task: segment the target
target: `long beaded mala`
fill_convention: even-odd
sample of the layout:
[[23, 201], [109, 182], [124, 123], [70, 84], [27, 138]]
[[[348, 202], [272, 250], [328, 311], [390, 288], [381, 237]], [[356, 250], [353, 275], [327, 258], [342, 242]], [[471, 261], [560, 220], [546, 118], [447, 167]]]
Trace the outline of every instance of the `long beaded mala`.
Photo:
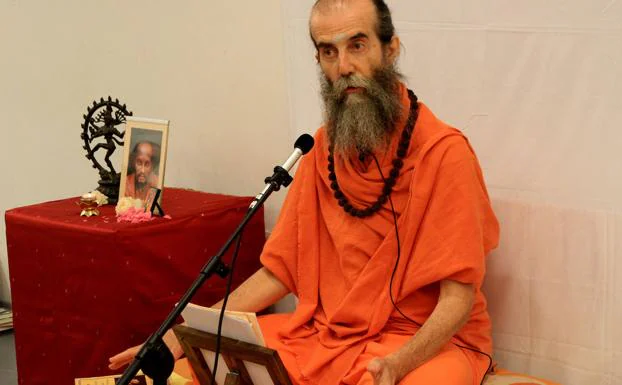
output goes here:
[[396, 183], [397, 178], [403, 165], [403, 159], [406, 155], [412, 134], [418, 115], [418, 100], [415, 94], [410, 90], [408, 91], [410, 102], [410, 111], [408, 119], [404, 127], [396, 153], [397, 157], [392, 162], [393, 166], [388, 178], [384, 182], [384, 186], [381, 193], [376, 202], [363, 209], [355, 208], [349, 201], [341, 190], [336, 176], [334, 162], [333, 145], [329, 146], [328, 164], [329, 178], [331, 182], [331, 188], [334, 192], [334, 196], [337, 200], [339, 205], [343, 208], [345, 212], [352, 216], [362, 218], [368, 217], [374, 214], [386, 203], [391, 192]]

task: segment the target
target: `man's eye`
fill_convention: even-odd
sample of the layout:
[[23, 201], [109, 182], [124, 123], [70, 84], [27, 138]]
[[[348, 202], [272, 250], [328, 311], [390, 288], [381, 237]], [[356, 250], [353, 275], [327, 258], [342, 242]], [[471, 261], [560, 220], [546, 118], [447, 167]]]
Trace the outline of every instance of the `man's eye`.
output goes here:
[[354, 43], [353, 43], [352, 47], [354, 51], [360, 51], [364, 49], [365, 48], [365, 44], [361, 42], [356, 42]]
[[335, 56], [336, 52], [336, 50], [332, 48], [326, 48], [322, 50], [322, 56], [326, 58], [331, 58]]

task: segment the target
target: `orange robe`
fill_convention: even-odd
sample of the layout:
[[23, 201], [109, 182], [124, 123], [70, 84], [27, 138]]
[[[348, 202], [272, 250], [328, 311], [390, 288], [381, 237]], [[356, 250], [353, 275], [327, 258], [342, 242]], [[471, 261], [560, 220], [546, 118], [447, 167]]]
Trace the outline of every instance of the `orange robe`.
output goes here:
[[157, 187], [158, 183], [158, 176], [154, 174], [149, 175], [149, 180], [145, 188], [141, 190], [136, 190], [135, 178], [135, 174], [129, 174], [126, 179], [126, 188], [124, 194], [124, 196], [142, 200], [145, 201], [149, 192], [151, 187]]
[[[388, 201], [376, 215], [363, 219], [355, 218], [345, 213], [333, 196], [327, 169], [328, 144], [325, 129], [321, 128], [316, 132], [314, 149], [302, 159], [277, 223], [262, 253], [261, 262], [298, 297], [299, 303], [293, 314], [267, 316], [260, 319], [268, 346], [278, 350], [294, 384], [373, 384], [366, 370], [368, 361], [396, 350], [415, 334], [419, 327], [405, 319], [394, 309], [389, 297], [389, 284], [397, 256], [397, 245], [392, 213]], [[406, 158], [392, 195], [398, 220], [401, 255], [393, 283], [393, 296], [401, 312], [423, 325], [439, 300], [439, 281], [447, 279], [473, 284], [476, 294], [469, 320], [451, 341], [492, 354], [491, 327], [484, 297], [480, 290], [485, 271], [485, 257], [498, 243], [499, 229], [476, 157], [466, 138], [457, 130], [438, 120], [426, 106], [420, 103], [419, 114]], [[453, 384], [448, 376], [467, 377], [471, 381], [454, 383], [478, 383], [488, 366], [488, 357], [447, 344], [438, 356], [404, 378], [401, 384], [420, 383], [419, 373], [427, 379], [444, 378], [443, 384]], [[335, 168], [341, 190], [356, 208], [374, 204], [384, 184], [374, 162], [364, 165], [357, 159], [351, 161], [335, 155]], [[375, 153], [387, 178], [410, 105], [406, 88], [401, 86], [401, 97], [405, 112], [388, 150]]]

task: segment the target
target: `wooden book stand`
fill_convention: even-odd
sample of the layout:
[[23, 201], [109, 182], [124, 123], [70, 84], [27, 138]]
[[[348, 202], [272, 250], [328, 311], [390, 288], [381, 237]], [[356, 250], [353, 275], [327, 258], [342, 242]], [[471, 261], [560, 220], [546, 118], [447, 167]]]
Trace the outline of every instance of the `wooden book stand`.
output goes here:
[[[285, 368], [276, 351], [268, 348], [228, 338], [223, 336], [221, 339], [220, 354], [226, 363], [228, 372], [224, 384], [218, 385], [270, 385], [268, 384], [254, 384], [245, 362], [263, 366], [267, 371], [274, 385], [292, 385]], [[212, 385], [212, 374], [201, 350], [216, 351], [216, 335], [191, 328], [181, 325], [177, 325], [172, 328], [182, 347], [195, 374], [201, 385]]]

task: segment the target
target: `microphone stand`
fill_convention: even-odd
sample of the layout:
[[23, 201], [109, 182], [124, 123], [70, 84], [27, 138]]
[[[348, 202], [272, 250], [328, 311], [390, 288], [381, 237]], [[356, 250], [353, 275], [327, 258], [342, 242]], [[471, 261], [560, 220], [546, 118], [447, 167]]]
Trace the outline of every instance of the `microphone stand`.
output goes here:
[[256, 212], [265, 202], [272, 192], [280, 190], [281, 186], [287, 187], [293, 179], [289, 174], [287, 170], [280, 166], [275, 166], [273, 176], [265, 178], [266, 187], [253, 203], [241, 222], [221, 249], [204, 266], [199, 275], [166, 318], [157, 331], [150, 336], [115, 385], [128, 385], [140, 369], [152, 379], [154, 385], [165, 385], [174, 367], [174, 357], [163, 341], [163, 337], [166, 332], [173, 324], [190, 301], [198, 289], [202, 286], [205, 281], [215, 273], [224, 278], [229, 272], [229, 268], [220, 260]]

